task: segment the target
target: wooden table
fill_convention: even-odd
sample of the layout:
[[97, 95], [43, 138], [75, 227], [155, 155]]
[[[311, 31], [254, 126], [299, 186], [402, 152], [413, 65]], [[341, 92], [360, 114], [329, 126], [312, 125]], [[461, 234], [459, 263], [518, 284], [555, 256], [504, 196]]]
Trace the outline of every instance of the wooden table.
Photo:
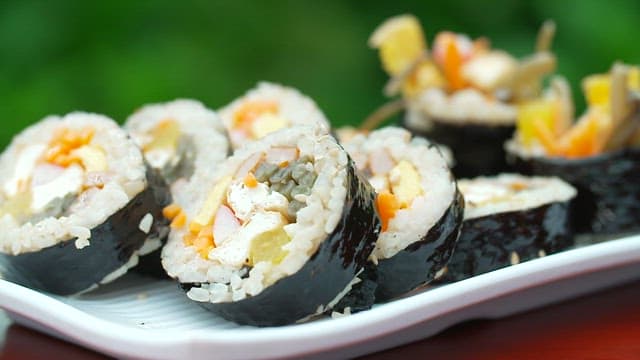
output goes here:
[[[431, 338], [364, 357], [366, 359], [410, 358], [441, 359], [640, 359], [640, 281], [557, 304], [498, 320], [473, 321], [457, 325]], [[8, 322], [0, 359], [100, 359], [104, 356]]]

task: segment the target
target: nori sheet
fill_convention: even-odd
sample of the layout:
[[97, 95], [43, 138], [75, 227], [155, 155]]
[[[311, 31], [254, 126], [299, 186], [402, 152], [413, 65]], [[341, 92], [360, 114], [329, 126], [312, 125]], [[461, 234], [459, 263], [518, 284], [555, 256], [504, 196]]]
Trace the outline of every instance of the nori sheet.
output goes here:
[[431, 128], [427, 131], [418, 131], [406, 125], [403, 119], [401, 125], [414, 134], [447, 146], [452, 150], [455, 160], [455, 165], [452, 170], [456, 178], [470, 178], [482, 175], [495, 175], [508, 170], [503, 145], [505, 141], [511, 137], [514, 131], [514, 125], [480, 125], [467, 122], [454, 123], [433, 119]]
[[426, 233], [420, 241], [412, 244], [389, 259], [379, 260], [378, 265], [368, 262], [364, 272], [358, 276], [362, 281], [353, 286], [352, 290], [335, 306], [335, 311], [344, 312], [348, 307], [352, 313], [369, 309], [377, 302], [383, 302], [395, 298], [432, 281], [436, 273], [445, 267], [456, 247], [456, 243], [461, 229], [464, 210], [464, 198], [457, 188], [453, 201], [437, 223], [430, 229]]
[[387, 301], [410, 291], [433, 280], [436, 273], [447, 265], [454, 252], [461, 228], [464, 210], [464, 201], [463, 196], [456, 187], [456, 192], [453, 200], [449, 207], [435, 225], [427, 231], [421, 240], [410, 245], [388, 259], [380, 260], [376, 266], [372, 264], [368, 266], [375, 266], [375, 279], [377, 286], [375, 294], [376, 302]]
[[[81, 249], [75, 247], [75, 238], [67, 240], [35, 252], [4, 256], [10, 272], [19, 272], [15, 275], [6, 274], [12, 280], [16, 279], [21, 285], [60, 295], [71, 295], [87, 290], [96, 285], [108, 275], [127, 263], [134, 252], [141, 247], [149, 235], [166, 232], [166, 223], [162, 215], [163, 206], [158, 203], [158, 198], [165, 190], [158, 188], [163, 183], [156, 180], [153, 172], [147, 171], [148, 186], [122, 208], [108, 218], [101, 224], [91, 229], [90, 245]], [[139, 222], [147, 213], [151, 213], [154, 219], [151, 234], [146, 234], [139, 229]]]
[[[159, 279], [170, 279], [161, 263], [161, 252], [162, 248], [166, 242], [169, 232], [169, 227], [170, 221], [163, 216], [161, 211], [158, 218], [154, 213], [154, 221], [151, 229], [146, 239], [160, 239], [161, 245], [159, 248], [146, 255], [140, 256], [138, 265], [131, 270], [137, 273], [153, 277]], [[160, 171], [147, 165], [147, 171], [152, 174], [146, 177], [153, 190], [156, 202], [161, 209], [168, 205], [173, 201], [167, 183], [160, 174]]]
[[557, 176], [577, 187], [578, 192], [574, 208], [572, 221], [577, 233], [616, 234], [640, 230], [640, 149], [627, 149], [617, 152], [604, 154], [582, 159], [571, 159], [540, 157], [524, 159], [514, 154], [508, 153], [508, 160], [519, 172], [530, 175]]
[[[203, 307], [229, 320], [242, 324], [258, 326], [276, 326], [289, 324], [314, 314], [320, 307], [324, 307], [336, 297], [352, 280], [365, 265], [369, 256], [373, 249], [381, 227], [375, 204], [375, 193], [372, 187], [357, 174], [353, 163], [350, 159], [347, 174], [347, 193], [341, 219], [334, 231], [322, 242], [317, 250], [298, 272], [279, 280], [256, 295], [239, 301], [219, 303], [197, 302]], [[181, 288], [185, 291], [201, 284], [183, 283]]]
[[570, 207], [568, 202], [556, 202], [530, 209], [492, 214], [476, 218], [468, 219], [463, 222], [461, 234], [455, 251], [447, 267], [447, 272], [438, 282], [446, 282], [457, 281], [511, 265], [511, 257], [513, 252], [517, 253], [520, 262], [538, 258], [541, 250], [546, 254], [552, 254], [574, 245], [569, 216]]

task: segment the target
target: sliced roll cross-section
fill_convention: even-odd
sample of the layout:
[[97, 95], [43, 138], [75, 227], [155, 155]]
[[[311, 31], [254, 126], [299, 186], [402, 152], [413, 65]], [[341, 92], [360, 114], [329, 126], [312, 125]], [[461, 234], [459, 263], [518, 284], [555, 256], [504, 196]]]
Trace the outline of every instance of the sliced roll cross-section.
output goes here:
[[171, 219], [173, 228], [168, 242], [163, 251], [163, 264], [169, 275], [180, 282], [188, 298], [227, 319], [243, 324], [264, 326], [288, 324], [323, 312], [337, 302], [356, 275], [364, 266], [379, 232], [380, 222], [374, 207], [374, 193], [371, 187], [359, 178], [349, 157], [330, 135], [325, 135], [322, 130], [304, 127], [296, 127], [275, 132], [240, 149], [224, 163], [216, 175], [198, 177], [190, 186], [194, 201], [173, 204], [165, 209], [165, 215]]
[[431, 281], [439, 271], [443, 269], [454, 250], [463, 217], [464, 203], [445, 160], [436, 147], [424, 139], [417, 137], [413, 138], [409, 132], [400, 128], [391, 127], [373, 131], [367, 136], [358, 134], [345, 144], [345, 148], [355, 160], [358, 170], [362, 172], [377, 192], [376, 204], [381, 218], [382, 230], [370, 259], [367, 271], [363, 276], [365, 282], [372, 281], [376, 282], [375, 301], [385, 301], [403, 294]]
[[296, 89], [268, 82], [262, 82], [241, 97], [218, 111], [229, 134], [231, 145], [235, 149], [247, 143], [261, 138], [274, 131], [298, 125], [304, 125], [322, 128], [327, 133], [331, 127], [328, 120], [312, 99], [302, 94]]
[[72, 294], [88, 290], [100, 284], [112, 281], [137, 264], [139, 257], [159, 248], [168, 231], [161, 209], [170, 200], [166, 187], [146, 168], [141, 152], [113, 120], [100, 115], [83, 113], [73, 113], [63, 117], [51, 116], [28, 128], [16, 136], [0, 158], [0, 222], [3, 230], [0, 234], [0, 250], [5, 254], [13, 276], [29, 286], [57, 294]]
[[173, 190], [177, 190], [190, 180], [193, 174], [197, 169], [220, 163], [226, 158], [229, 152], [229, 147], [224, 128], [216, 113], [206, 107], [198, 101], [182, 99], [164, 103], [147, 105], [138, 110], [128, 118], [125, 127], [138, 146], [142, 149], [146, 160], [154, 169], [158, 170], [167, 183], [171, 185]]
[[504, 174], [494, 177], [484, 177], [460, 180], [458, 184], [465, 198], [466, 203], [465, 218], [457, 247], [449, 264], [444, 279], [450, 281], [459, 280], [557, 252], [573, 245], [573, 235], [569, 216], [570, 202], [576, 195], [576, 190], [569, 184], [557, 178], [547, 177], [529, 177], [512, 174]]

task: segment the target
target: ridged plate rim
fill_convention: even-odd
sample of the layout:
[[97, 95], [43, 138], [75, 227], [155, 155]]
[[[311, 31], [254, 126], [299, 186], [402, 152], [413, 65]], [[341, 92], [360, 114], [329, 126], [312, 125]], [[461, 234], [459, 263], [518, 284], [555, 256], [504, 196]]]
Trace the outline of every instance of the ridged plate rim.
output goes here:
[[[221, 358], [266, 358], [310, 356], [320, 354], [330, 355], [335, 350], [358, 346], [358, 354], [390, 347], [403, 343], [397, 335], [410, 329], [458, 312], [458, 316], [452, 316], [448, 322], [439, 322], [436, 328], [424, 332], [424, 337], [463, 320], [479, 317], [494, 317], [508, 314], [497, 311], [482, 313], [468, 311], [477, 305], [489, 302], [494, 299], [538, 286], [630, 264], [640, 264], [640, 234], [565, 251], [498, 270], [458, 282], [421, 291], [385, 304], [376, 305], [373, 309], [342, 318], [328, 319], [280, 327], [264, 328], [242, 327], [231, 329], [216, 328], [182, 331], [171, 329], [145, 329], [108, 320], [67, 304], [53, 296], [32, 290], [5, 280], [0, 280], [0, 306], [13, 318], [20, 323], [103, 353], [119, 357], [166, 359], [189, 357], [195, 359], [212, 357]], [[614, 284], [622, 280], [613, 278], [597, 287]]]

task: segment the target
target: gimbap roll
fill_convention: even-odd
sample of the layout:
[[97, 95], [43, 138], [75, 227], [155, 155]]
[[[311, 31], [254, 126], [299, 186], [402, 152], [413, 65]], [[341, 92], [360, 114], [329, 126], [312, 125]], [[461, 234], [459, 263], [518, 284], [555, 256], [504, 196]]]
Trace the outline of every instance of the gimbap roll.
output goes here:
[[466, 205], [463, 225], [456, 249], [441, 280], [450, 281], [460, 280], [504, 267], [540, 257], [565, 249], [573, 245], [572, 231], [569, 217], [570, 201], [576, 196], [576, 191], [572, 186], [557, 178], [545, 177], [528, 177], [512, 174], [504, 174], [494, 177], [483, 177], [459, 180], [458, 185], [464, 196]]
[[138, 263], [138, 257], [158, 249], [168, 230], [161, 211], [170, 198], [164, 184], [145, 165], [141, 152], [113, 120], [100, 115], [83, 113], [73, 113], [63, 117], [51, 116], [21, 132], [0, 156], [0, 236], [0, 247], [13, 271], [17, 271], [29, 286], [53, 293], [65, 295], [79, 293], [116, 279]]
[[[387, 20], [375, 30], [369, 41], [371, 47], [378, 49], [384, 70], [390, 75], [391, 79], [384, 91], [389, 97], [401, 92], [402, 98], [396, 109], [407, 109], [402, 124], [413, 133], [450, 147], [454, 152], [456, 164], [453, 171], [459, 177], [495, 174], [506, 170], [505, 155], [502, 145], [512, 134], [517, 116], [517, 105], [525, 100], [539, 96], [543, 76], [555, 69], [555, 56], [548, 50], [555, 30], [553, 23], [547, 22], [542, 28], [535, 53], [521, 61], [504, 51], [490, 48], [490, 43], [486, 38], [472, 39], [465, 35], [446, 31], [436, 34], [432, 47], [428, 50], [422, 28], [417, 18], [410, 15], [400, 15]], [[389, 104], [383, 107], [366, 122], [367, 126], [377, 123], [376, 118], [386, 116], [393, 106]]]
[[261, 138], [274, 131], [296, 125], [307, 125], [322, 128], [324, 132], [329, 132], [330, 126], [329, 122], [313, 100], [302, 94], [296, 89], [266, 82], [260, 82], [256, 87], [250, 90], [243, 96], [235, 100], [218, 111], [224, 125], [228, 132], [232, 148], [236, 149], [247, 143]]
[[406, 130], [390, 126], [371, 132], [368, 136], [357, 135], [343, 145], [353, 158], [359, 171], [363, 173], [377, 193], [376, 202], [382, 223], [382, 230], [370, 259], [370, 263], [363, 280], [372, 280], [376, 282], [375, 301], [384, 301], [396, 297], [431, 281], [438, 272], [444, 268], [454, 250], [462, 222], [464, 203], [445, 160], [436, 147], [423, 138], [414, 137]]
[[[159, 173], [169, 187], [173, 197], [180, 197], [194, 174], [199, 169], [205, 169], [210, 172], [212, 166], [222, 163], [229, 153], [229, 145], [224, 127], [215, 112], [207, 108], [201, 103], [195, 100], [182, 99], [164, 103], [146, 105], [139, 109], [128, 118], [124, 126], [136, 144], [140, 147], [147, 162], [152, 168]], [[153, 253], [141, 259], [140, 266], [135, 269], [139, 272], [157, 277], [167, 277], [160, 263], [160, 248]]]
[[516, 134], [506, 145], [510, 162], [521, 172], [527, 174], [557, 176], [574, 185], [578, 190], [574, 215], [574, 225], [579, 233], [591, 233], [607, 235], [633, 232], [640, 229], [640, 122], [640, 68], [615, 63], [609, 74], [592, 75], [584, 79], [582, 84], [588, 107], [584, 114], [574, 122], [573, 100], [566, 79], [556, 78], [544, 99], [523, 104], [520, 108]]
[[172, 231], [162, 254], [163, 265], [169, 275], [180, 282], [188, 298], [227, 319], [243, 324], [265, 326], [289, 324], [325, 311], [339, 300], [358, 272], [362, 270], [372, 250], [380, 228], [380, 221], [374, 207], [374, 191], [366, 182], [360, 179], [348, 155], [325, 130], [299, 126], [274, 132], [237, 150], [212, 176], [198, 176], [190, 185], [188, 201], [178, 201], [165, 209], [165, 215], [172, 220]]
[[[346, 126], [335, 129], [332, 131], [337, 140], [341, 144], [347, 144], [358, 135], [367, 136], [370, 132], [369, 130], [365, 130], [356, 128], [349, 126]], [[453, 153], [450, 148], [444, 145], [435, 143], [431, 143], [431, 145], [436, 147], [440, 153], [444, 158], [449, 166], [451, 168], [455, 166], [455, 160], [453, 157]]]
[[194, 100], [181, 99], [165, 103], [146, 105], [130, 116], [124, 126], [134, 141], [142, 150], [145, 158], [151, 167], [159, 171], [168, 184], [177, 188], [185, 185], [190, 179], [196, 169], [222, 162], [227, 156], [229, 152], [229, 147], [224, 128], [216, 113], [206, 107], [201, 103]]

